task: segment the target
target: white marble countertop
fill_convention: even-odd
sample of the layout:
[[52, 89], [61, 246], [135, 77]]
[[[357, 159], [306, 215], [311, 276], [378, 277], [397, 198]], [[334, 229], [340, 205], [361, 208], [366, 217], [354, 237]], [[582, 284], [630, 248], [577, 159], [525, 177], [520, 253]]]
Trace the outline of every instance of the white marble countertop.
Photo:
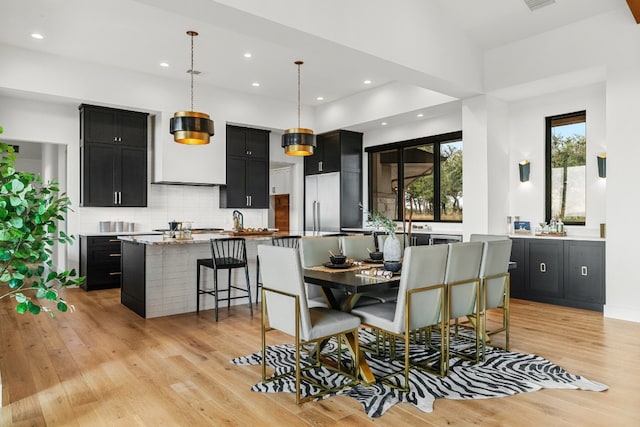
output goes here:
[[125, 231], [117, 232], [84, 232], [78, 233], [79, 236], [88, 237], [98, 237], [105, 236], [103, 237], [114, 236], [122, 236], [145, 235], [161, 235], [161, 232], [147, 231], [137, 231], [131, 232]]
[[274, 235], [283, 235], [282, 233], [269, 235], [230, 236], [229, 234], [222, 232], [213, 233], [193, 234], [191, 239], [177, 239], [165, 238], [162, 234], [130, 235], [118, 235], [118, 239], [122, 241], [148, 245], [173, 245], [196, 244], [200, 244], [209, 243], [210, 239], [218, 239], [232, 237], [243, 237], [248, 241], [270, 241]]
[[[438, 229], [416, 228], [412, 228], [411, 233], [414, 234], [424, 234], [447, 235], [461, 235], [463, 234], [461, 230], [447, 229]], [[386, 231], [382, 229], [370, 228], [364, 227], [366, 228], [342, 228], [342, 231], [347, 232], [355, 232], [359, 233], [364, 232], [382, 232]], [[395, 230], [399, 233], [402, 232], [402, 228]]]
[[514, 238], [532, 238], [539, 239], [562, 240], [566, 240], [589, 241], [606, 241], [606, 239], [598, 236], [578, 235], [555, 236], [551, 235], [539, 235], [528, 233], [524, 234], [514, 233], [509, 235], [509, 237]]

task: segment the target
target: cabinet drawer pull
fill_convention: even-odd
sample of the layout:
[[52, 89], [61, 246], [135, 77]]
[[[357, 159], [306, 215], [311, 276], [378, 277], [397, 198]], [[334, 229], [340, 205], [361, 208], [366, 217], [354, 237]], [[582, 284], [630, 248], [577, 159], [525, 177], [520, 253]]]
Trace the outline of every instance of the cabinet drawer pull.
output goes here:
[[119, 257], [122, 255], [119, 253], [112, 253], [108, 255], [111, 257]]
[[581, 275], [584, 276], [588, 276], [588, 267], [586, 266], [581, 266]]
[[540, 272], [541, 272], [545, 273], [547, 269], [546, 268], [546, 264], [544, 263], [540, 263]]
[[119, 242], [119, 239], [110, 239], [107, 241], [112, 242]]
[[110, 272], [109, 274], [110, 276], [114, 276], [121, 275], [121, 272]]

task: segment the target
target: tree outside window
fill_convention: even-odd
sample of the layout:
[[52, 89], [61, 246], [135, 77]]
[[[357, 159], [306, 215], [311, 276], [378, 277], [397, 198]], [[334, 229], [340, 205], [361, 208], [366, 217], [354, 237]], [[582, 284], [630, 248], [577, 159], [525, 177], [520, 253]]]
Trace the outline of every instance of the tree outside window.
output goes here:
[[371, 147], [366, 150], [370, 152], [370, 206], [372, 211], [382, 213], [386, 216], [397, 220], [418, 221], [444, 221], [461, 222], [463, 205], [462, 190], [462, 132], [455, 132], [450, 134], [446, 134], [389, 144], [381, 147]]
[[582, 225], [586, 224], [586, 112], [582, 111], [559, 116], [547, 117], [546, 121], [547, 125], [546, 200], [546, 220], [549, 221], [553, 218], [562, 220], [565, 224]]

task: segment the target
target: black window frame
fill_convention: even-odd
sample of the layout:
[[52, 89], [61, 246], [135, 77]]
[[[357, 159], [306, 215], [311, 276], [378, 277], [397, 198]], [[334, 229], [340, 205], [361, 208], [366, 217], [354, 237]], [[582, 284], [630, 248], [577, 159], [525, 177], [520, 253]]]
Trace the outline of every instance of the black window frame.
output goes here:
[[[461, 130], [442, 134], [418, 138], [374, 146], [366, 147], [365, 151], [368, 155], [368, 206], [373, 209], [373, 196], [372, 192], [373, 184], [373, 175], [371, 171], [374, 170], [372, 153], [394, 150], [398, 150], [398, 182], [404, 182], [404, 149], [407, 148], [433, 144], [434, 166], [434, 218], [428, 222], [458, 223], [462, 223], [464, 220], [441, 220], [441, 214], [440, 191], [441, 145], [457, 141], [463, 141], [463, 134]], [[402, 221], [404, 213], [403, 205], [404, 201], [404, 189], [402, 189], [403, 194], [398, 196], [398, 202], [396, 208], [396, 221]]]
[[[585, 127], [586, 127], [587, 115], [587, 110], [582, 110], [569, 113], [545, 117], [545, 220], [548, 224], [552, 218], [551, 184], [552, 176], [552, 122], [559, 120], [568, 120], [584, 116]], [[563, 222], [567, 225], [573, 225], [582, 226], [586, 225], [586, 203], [585, 206], [585, 221], [577, 221]]]

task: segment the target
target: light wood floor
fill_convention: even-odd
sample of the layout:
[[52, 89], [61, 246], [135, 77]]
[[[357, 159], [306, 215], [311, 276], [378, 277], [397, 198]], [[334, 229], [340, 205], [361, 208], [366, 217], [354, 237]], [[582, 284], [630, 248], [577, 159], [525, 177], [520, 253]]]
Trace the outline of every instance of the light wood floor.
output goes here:
[[345, 397], [334, 397], [322, 402], [310, 402], [297, 407], [293, 394], [255, 394], [249, 388], [260, 379], [260, 367], [232, 366], [229, 359], [256, 351], [260, 346], [260, 311], [251, 319], [246, 305], [222, 311], [219, 323], [214, 323], [212, 311], [147, 320], [142, 319], [119, 303], [119, 290], [85, 292], [78, 289], [66, 290], [66, 298], [77, 306], [76, 313], [58, 314], [53, 320], [47, 316], [17, 315], [12, 312], [11, 301], [0, 301], [0, 370], [3, 382], [2, 395], [4, 406], [0, 411], [0, 426], [200, 426], [204, 425], [277, 426], [310, 425], [427, 425], [636, 426], [640, 425], [640, 324], [603, 318], [599, 313], [515, 300], [512, 304], [512, 350], [539, 354], [571, 372], [608, 385], [610, 390], [601, 393], [575, 390], [546, 390], [497, 399], [466, 401], [436, 400], [433, 413], [426, 414], [407, 404], [396, 405], [379, 419], [369, 419], [355, 400]]

